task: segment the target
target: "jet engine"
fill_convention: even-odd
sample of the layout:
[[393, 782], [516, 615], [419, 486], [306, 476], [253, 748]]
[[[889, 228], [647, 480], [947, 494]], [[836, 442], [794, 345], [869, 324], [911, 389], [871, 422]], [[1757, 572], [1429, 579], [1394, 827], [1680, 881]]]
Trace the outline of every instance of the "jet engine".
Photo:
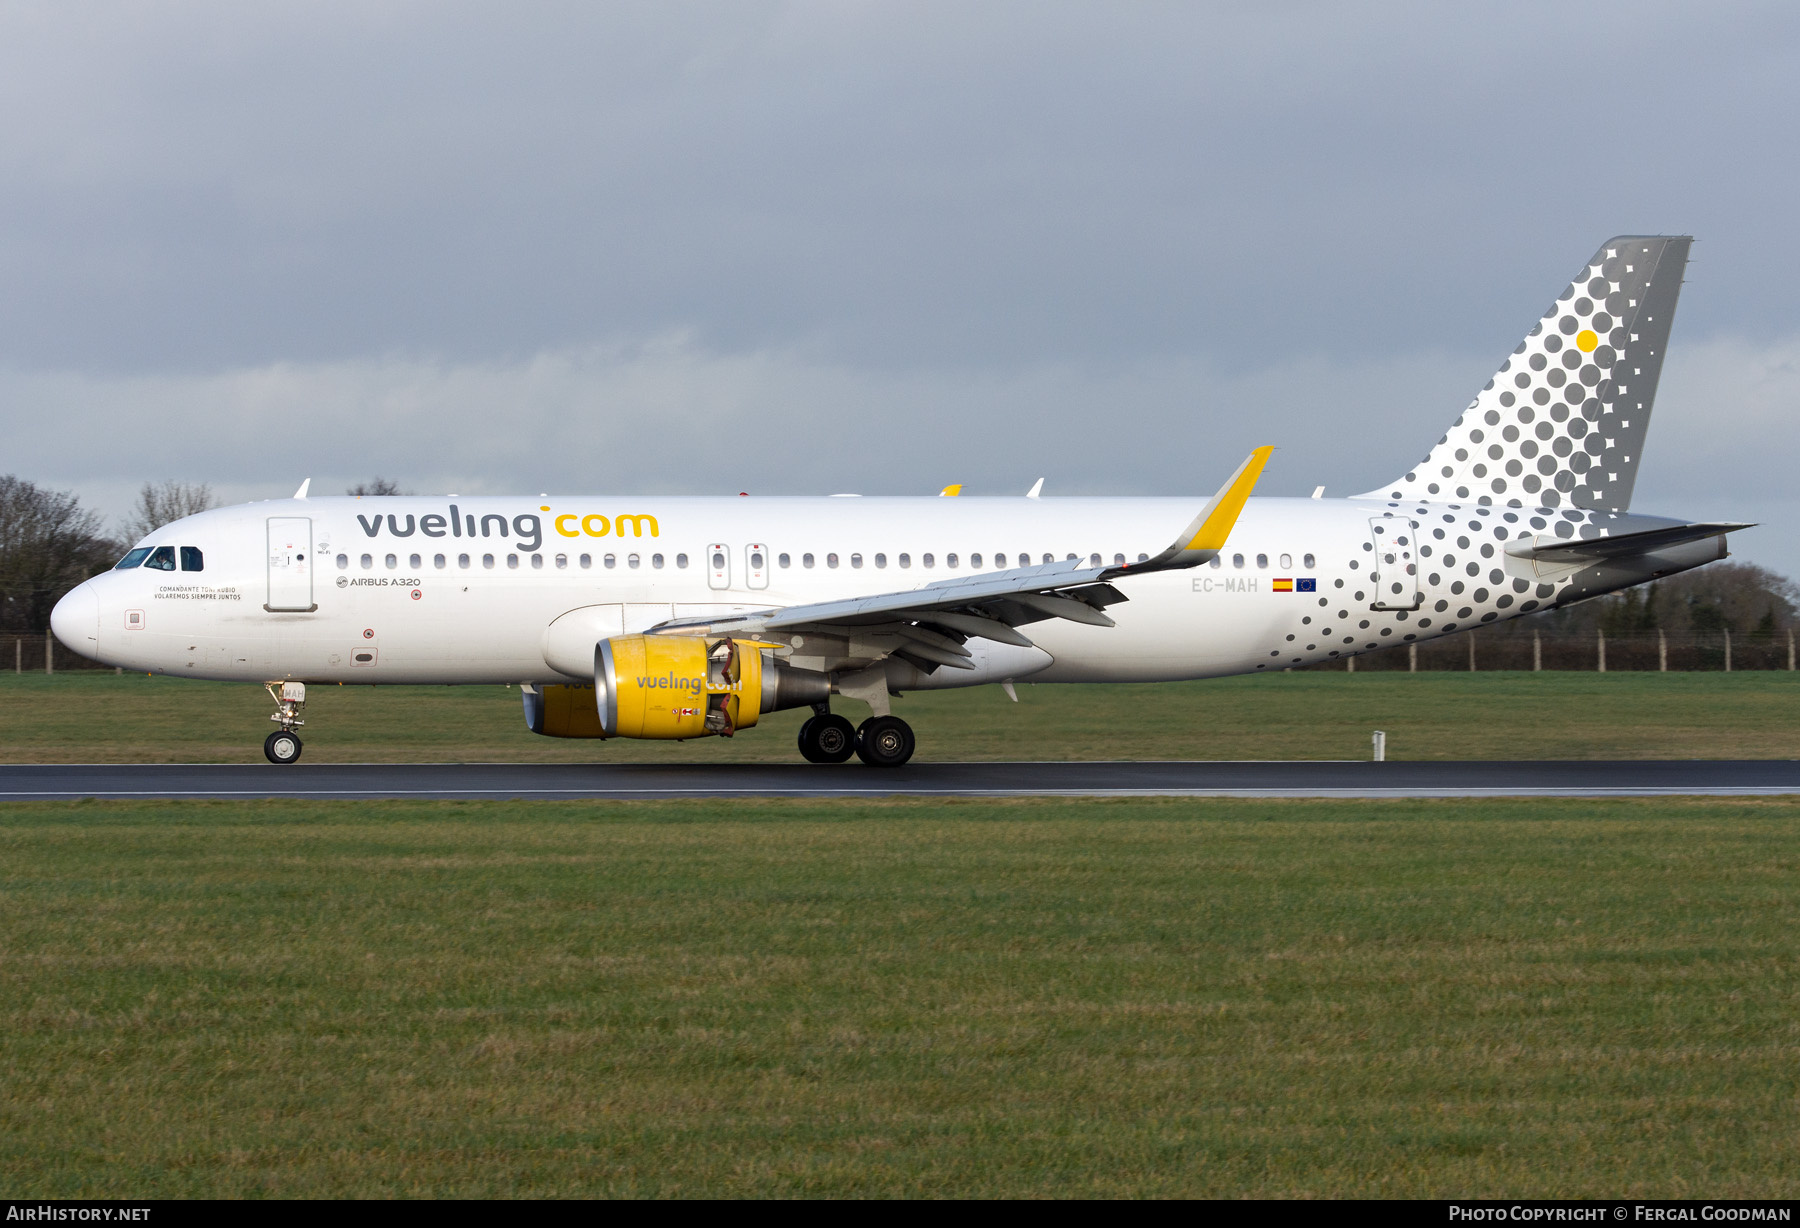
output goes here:
[[525, 696], [526, 722], [533, 732], [557, 737], [684, 739], [714, 735], [727, 736], [755, 725], [764, 713], [823, 702], [830, 696], [830, 680], [824, 673], [795, 669], [773, 657], [775, 645], [731, 637], [628, 635], [608, 638], [595, 645], [595, 685], [546, 685]]

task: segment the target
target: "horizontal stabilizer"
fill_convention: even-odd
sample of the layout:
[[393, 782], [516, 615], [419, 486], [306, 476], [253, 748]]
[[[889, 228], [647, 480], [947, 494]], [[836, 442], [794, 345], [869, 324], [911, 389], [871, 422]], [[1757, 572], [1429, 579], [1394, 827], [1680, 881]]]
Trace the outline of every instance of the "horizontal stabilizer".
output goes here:
[[1506, 544], [1505, 551], [1508, 555], [1537, 562], [1576, 564], [1584, 561], [1638, 555], [1751, 527], [1751, 523], [1724, 522], [1681, 524], [1627, 534], [1573, 540], [1546, 536], [1522, 537]]

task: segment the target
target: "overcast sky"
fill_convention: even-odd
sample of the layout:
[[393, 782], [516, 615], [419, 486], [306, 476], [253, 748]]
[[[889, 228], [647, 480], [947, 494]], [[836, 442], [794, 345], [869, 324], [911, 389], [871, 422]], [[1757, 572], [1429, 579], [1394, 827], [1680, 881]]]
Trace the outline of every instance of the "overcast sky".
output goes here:
[[973, 492], [1120, 493], [1209, 493], [1253, 444], [1279, 444], [1264, 490], [1348, 494], [1381, 485], [1421, 456], [1602, 240], [1618, 232], [1698, 235], [1634, 501], [1637, 511], [1764, 521], [1732, 542], [1739, 556], [1800, 576], [1800, 496], [1789, 477], [1800, 436], [1799, 8], [1791, 4], [893, 4], [201, 3], [136, 4], [0, 3], [0, 466], [120, 514], [142, 480], [203, 480], [231, 501], [288, 494], [308, 475], [321, 493], [380, 472], [425, 491], [928, 492], [956, 480]]

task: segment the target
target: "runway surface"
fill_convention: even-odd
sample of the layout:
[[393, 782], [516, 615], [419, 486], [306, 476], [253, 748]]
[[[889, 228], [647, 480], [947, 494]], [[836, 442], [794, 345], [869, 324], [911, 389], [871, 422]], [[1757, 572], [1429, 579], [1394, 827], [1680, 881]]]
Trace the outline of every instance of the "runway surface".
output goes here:
[[881, 771], [860, 766], [758, 765], [359, 764], [355, 765], [0, 765], [0, 800], [50, 800], [80, 798], [257, 799], [261, 798], [618, 799], [775, 796], [790, 797], [966, 796], [1399, 798], [1541, 797], [1742, 796], [1800, 794], [1800, 760], [1736, 761], [1666, 761], [1269, 762], [1112, 762], [919, 764]]

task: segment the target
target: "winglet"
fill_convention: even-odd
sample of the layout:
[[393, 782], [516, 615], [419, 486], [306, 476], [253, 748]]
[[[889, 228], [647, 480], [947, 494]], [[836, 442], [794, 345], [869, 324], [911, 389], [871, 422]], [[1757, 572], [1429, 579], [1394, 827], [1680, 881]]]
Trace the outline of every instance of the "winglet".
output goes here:
[[295, 499], [302, 500], [307, 498], [310, 485], [310, 477], [303, 481], [293, 497]]
[[1119, 569], [1118, 574], [1191, 567], [1210, 561], [1224, 546], [1274, 448], [1269, 445], [1255, 449], [1171, 546], [1147, 561]]
[[962, 489], [962, 484], [952, 484], [944, 487], [939, 493], [941, 497], [951, 497], [960, 496]]
[[1045, 479], [1040, 476], [1036, 481], [1026, 495], [1027, 498], [1036, 499], [1040, 497]]

